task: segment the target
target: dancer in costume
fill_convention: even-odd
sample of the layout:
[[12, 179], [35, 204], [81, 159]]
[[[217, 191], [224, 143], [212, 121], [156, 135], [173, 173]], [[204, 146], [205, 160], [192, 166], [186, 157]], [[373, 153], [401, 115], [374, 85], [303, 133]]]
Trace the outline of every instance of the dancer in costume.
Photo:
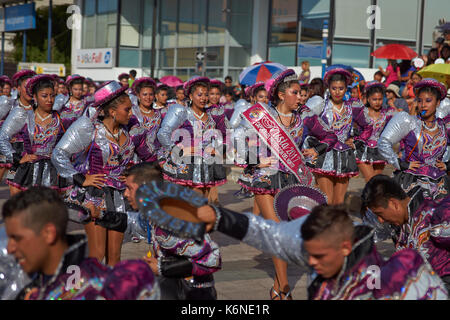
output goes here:
[[[220, 151], [222, 146], [217, 136], [216, 128], [220, 130], [213, 118], [212, 113], [216, 108], [205, 110], [208, 101], [209, 79], [205, 77], [194, 77], [185, 83], [185, 92], [192, 102], [186, 107], [178, 105], [172, 105], [163, 121], [157, 136], [164, 150], [165, 161], [162, 167], [165, 179], [175, 183], [191, 187], [200, 190], [207, 198], [211, 187], [226, 184], [226, 173], [223, 164], [223, 156]], [[183, 151], [183, 156], [179, 158], [180, 145]], [[175, 140], [170, 139], [175, 132]]]
[[[343, 68], [334, 68], [326, 72], [324, 82], [328, 87], [331, 95], [322, 102], [321, 98], [312, 102], [308, 101], [307, 106], [312, 112], [319, 116], [320, 121], [325, 122], [334, 132], [339, 140], [333, 147], [333, 149], [327, 152], [324, 157], [320, 157], [313, 164], [313, 171], [316, 176], [316, 180], [321, 190], [326, 193], [328, 200], [330, 204], [340, 204], [344, 202], [344, 198], [347, 191], [350, 178], [358, 175], [358, 169], [354, 152], [353, 140], [351, 137], [351, 133], [353, 125], [353, 109], [351, 104], [343, 100], [347, 87], [352, 81], [352, 74]], [[316, 139], [309, 137], [305, 143], [304, 148], [308, 148], [317, 143]]]
[[85, 82], [85, 78], [79, 75], [75, 74], [68, 77], [66, 84], [69, 89], [69, 96], [65, 103], [61, 106], [60, 110], [57, 106], [54, 106], [54, 110], [58, 111], [60, 115], [64, 128], [67, 130], [73, 122], [74, 122], [84, 113], [87, 102], [83, 95], [83, 86]]
[[5, 96], [9, 98], [12, 98], [12, 81], [6, 76], [2, 76], [0, 77], [1, 89], [1, 95]]
[[[151, 241], [153, 248], [153, 254], [143, 258], [150, 266], [155, 274], [159, 276], [158, 282], [161, 287], [161, 300], [217, 300], [213, 274], [221, 269], [221, 257], [218, 245], [207, 234], [201, 242], [188, 238], [178, 237], [166, 229], [156, 226], [148, 219], [149, 213], [145, 210], [139, 213], [139, 220], [144, 221], [144, 229], [151, 228]], [[169, 184], [162, 181], [161, 173], [151, 165], [146, 162], [125, 170], [127, 188], [125, 194], [134, 210], [139, 210], [136, 192], [141, 185], [145, 183], [148, 188], [152, 190], [152, 194], [159, 193], [161, 198], [167, 196], [165, 187], [160, 187]], [[140, 203], [140, 207], [145, 206], [153, 212], [156, 207], [150, 208], [154, 203], [154, 199], [147, 198], [148, 202]], [[179, 187], [178, 194], [187, 194], [183, 187]], [[200, 198], [195, 192], [191, 191], [196, 199]], [[207, 203], [206, 198], [202, 198], [203, 203]], [[142, 235], [146, 237], [148, 233], [144, 231]]]
[[129, 87], [129, 78], [130, 78], [129, 74], [125, 73], [121, 73], [118, 77], [118, 80], [122, 86], [127, 87]]
[[138, 101], [138, 104], [132, 106], [132, 115], [128, 124], [129, 132], [135, 146], [136, 147], [135, 152], [136, 157], [133, 161], [134, 164], [138, 163], [143, 160], [137, 157], [137, 154], [145, 155], [146, 161], [152, 162], [157, 160], [157, 153], [160, 148], [160, 144], [157, 138], [157, 133], [161, 125], [162, 120], [161, 109], [153, 109], [154, 94], [156, 87], [156, 82], [151, 78], [145, 76], [134, 81], [132, 89]]
[[[44, 186], [52, 188], [62, 192], [68, 188], [68, 185], [64, 178], [60, 177], [57, 172], [50, 159], [55, 146], [64, 133], [62, 122], [57, 112], [52, 110], [54, 99], [54, 81], [52, 77], [47, 75], [41, 75], [31, 78], [27, 83], [26, 88], [28, 96], [33, 97], [35, 104], [35, 108], [30, 110], [19, 107], [13, 109], [8, 116], [3, 125], [0, 131], [0, 153], [6, 156], [7, 162], [12, 163], [12, 169], [15, 173], [14, 177], [8, 177], [6, 183], [10, 185], [11, 195], [27, 189], [33, 186]], [[10, 141], [17, 133], [22, 137], [24, 149], [23, 153], [16, 151]]]
[[[446, 129], [446, 122], [442, 119], [436, 119], [436, 108], [446, 95], [446, 87], [434, 79], [424, 79], [416, 84], [415, 89], [420, 115], [419, 117], [410, 115], [405, 112], [399, 112], [391, 119], [378, 140], [378, 148], [381, 155], [396, 169], [394, 173], [396, 182], [398, 182], [408, 195], [417, 185], [427, 190], [427, 197], [438, 199], [448, 196], [450, 182], [447, 174], [448, 168], [446, 164], [449, 160], [443, 158], [450, 140], [449, 133]], [[400, 142], [404, 148], [401, 159], [393, 149], [393, 145]]]
[[355, 136], [354, 141], [356, 158], [360, 172], [363, 174], [366, 182], [374, 176], [383, 172], [386, 162], [378, 151], [377, 142], [384, 128], [396, 112], [393, 108], [383, 108], [383, 101], [385, 90], [385, 84], [376, 81], [365, 84], [364, 92], [367, 97], [367, 104], [363, 106], [358, 106], [353, 109], [353, 119], [357, 127], [358, 132]]
[[163, 119], [168, 111], [168, 109], [169, 109], [167, 104], [169, 88], [167, 85], [163, 84], [157, 84], [155, 94], [155, 100], [153, 104], [153, 109], [155, 110], [159, 110], [161, 114]]
[[[21, 268], [16, 267], [16, 273], [11, 275], [17, 280], [14, 295], [9, 299], [26, 300], [155, 300], [160, 298], [160, 292], [159, 287], [154, 275], [146, 263], [141, 260], [130, 260], [123, 262], [112, 268], [105, 266], [96, 260], [88, 257], [85, 235], [74, 235], [66, 234], [68, 217], [67, 208], [57, 192], [44, 187], [34, 187], [11, 198], [3, 205], [2, 212], [8, 236], [8, 251], [20, 264]], [[31, 276], [31, 281], [22, 282], [24, 271]]]
[[[337, 137], [320, 122], [317, 116], [311, 113], [307, 116], [302, 116], [297, 112], [300, 99], [300, 85], [293, 69], [288, 69], [274, 76], [266, 85], [269, 99], [272, 107], [262, 104], [258, 104], [247, 110], [244, 115], [249, 112], [248, 116], [253, 119], [261, 119], [265, 112], [269, 113], [276, 123], [267, 125], [271, 127], [277, 126], [286, 133], [291, 142], [295, 146], [294, 153], [289, 155], [289, 159], [308, 157], [314, 159], [332, 148], [337, 141]], [[258, 158], [255, 165], [253, 157], [249, 157], [248, 165], [245, 169], [238, 182], [242, 187], [255, 194], [255, 200], [264, 218], [279, 222], [273, 207], [274, 197], [280, 190], [286, 186], [299, 183], [299, 174], [304, 178], [308, 177], [308, 172], [294, 173], [283, 160], [286, 155], [278, 154], [274, 149], [281, 149], [276, 146], [272, 146], [271, 150], [264, 154], [267, 149], [265, 141], [260, 141], [258, 148]], [[276, 273], [273, 286], [270, 291], [271, 299], [292, 299], [287, 276], [287, 263], [273, 256]], [[313, 148], [303, 150], [303, 155], [299, 151], [304, 139], [308, 135], [315, 136], [320, 143]], [[284, 144], [280, 151], [287, 152], [288, 148]], [[253, 110], [255, 106], [260, 106], [265, 109]], [[283, 135], [278, 133], [279, 137], [275, 141], [283, 139]], [[249, 138], [249, 147], [255, 144]], [[272, 122], [264, 119], [260, 124]], [[312, 183], [312, 174], [311, 179], [306, 183]], [[309, 171], [307, 167], [303, 169]], [[270, 136], [275, 133], [269, 133]]]
[[397, 250], [408, 248], [418, 250], [427, 259], [431, 266], [446, 284], [446, 288], [450, 293], [450, 196], [445, 197], [438, 203], [434, 201], [425, 199], [424, 194], [424, 189], [417, 187], [411, 197], [407, 196], [401, 187], [393, 179], [383, 175], [377, 175], [367, 183], [362, 193], [363, 205], [363, 209], [368, 209], [377, 216], [380, 221], [390, 223], [401, 228], [397, 242], [395, 243]]
[[[106, 255], [106, 263], [112, 266], [119, 262], [124, 229], [122, 225], [117, 225], [113, 222], [116, 213], [124, 214], [130, 207], [123, 195], [125, 188], [122, 173], [131, 160], [136, 148], [128, 132], [127, 128], [131, 115], [131, 102], [125, 91], [129, 88], [126, 86], [122, 87], [118, 82], [112, 80], [96, 91], [93, 107], [98, 109], [98, 113], [102, 112], [103, 116], [96, 119], [83, 116], [73, 123], [56, 147], [52, 156], [52, 160], [58, 170], [59, 175], [73, 182], [73, 188], [67, 191], [65, 199], [69, 207], [81, 206], [90, 210], [91, 214], [90, 218], [85, 220], [85, 228], [88, 238], [90, 256], [102, 261]], [[72, 162], [72, 155], [84, 153], [83, 162]], [[136, 151], [143, 161], [149, 160], [138, 149]], [[77, 160], [82, 159], [78, 155]]]

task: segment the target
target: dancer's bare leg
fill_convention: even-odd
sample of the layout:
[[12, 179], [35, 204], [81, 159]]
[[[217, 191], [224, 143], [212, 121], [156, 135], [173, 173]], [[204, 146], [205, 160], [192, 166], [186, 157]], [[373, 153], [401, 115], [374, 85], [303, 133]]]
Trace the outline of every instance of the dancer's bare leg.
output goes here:
[[321, 191], [326, 194], [328, 200], [328, 204], [332, 204], [334, 195], [334, 184], [332, 178], [324, 175], [317, 175], [316, 173], [316, 181]]

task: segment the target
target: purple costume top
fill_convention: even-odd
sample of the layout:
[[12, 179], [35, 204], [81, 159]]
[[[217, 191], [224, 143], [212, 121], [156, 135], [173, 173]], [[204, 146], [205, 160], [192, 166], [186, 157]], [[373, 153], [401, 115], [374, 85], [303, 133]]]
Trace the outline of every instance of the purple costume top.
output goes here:
[[374, 148], [377, 146], [377, 142], [382, 132], [386, 125], [392, 118], [396, 112], [393, 108], [382, 109], [378, 118], [374, 119], [369, 116], [369, 109], [364, 106], [353, 107], [353, 119], [356, 125], [359, 130], [359, 134], [353, 138], [363, 142], [369, 147]]
[[220, 270], [221, 268], [221, 257], [218, 245], [210, 238], [209, 234], [206, 234], [202, 243], [198, 243], [191, 239], [185, 239], [179, 238], [164, 230], [156, 226], [152, 226], [152, 243], [156, 258], [160, 261], [163, 257], [179, 256], [188, 258], [192, 264], [192, 274], [194, 277], [209, 275]]
[[437, 203], [424, 197], [420, 189], [408, 204], [408, 213], [409, 215], [408, 222], [402, 225], [398, 242], [396, 244], [397, 249], [409, 248], [418, 250], [427, 260], [440, 277], [450, 276], [450, 196], [448, 196]]
[[[148, 265], [143, 260], [131, 260], [119, 262], [112, 268], [99, 263], [97, 259], [92, 258], [88, 258], [88, 251], [86, 247], [87, 242], [84, 236], [74, 236], [68, 235], [69, 247], [64, 254], [55, 274], [46, 282], [43, 274], [35, 274], [32, 282], [23, 289], [16, 299], [35, 300], [159, 300], [160, 296], [160, 290], [154, 275]], [[78, 266], [80, 273], [80, 281], [74, 284], [73, 277], [73, 272], [68, 272], [71, 266]], [[66, 285], [73, 283], [73, 287], [66, 289]]]
[[66, 129], [82, 115], [85, 109], [86, 104], [87, 104], [85, 99], [80, 100], [76, 102], [70, 101], [70, 98], [62, 107], [59, 113], [62, 120], [63, 124]]
[[157, 152], [161, 146], [157, 138], [157, 134], [162, 122], [162, 118], [161, 109], [153, 110], [154, 112], [153, 117], [148, 117], [144, 112], [143, 114], [138, 106], [133, 104], [132, 110], [133, 114], [130, 119], [128, 126], [130, 135], [136, 148], [135, 153], [144, 154], [147, 159], [147, 161], [152, 162], [157, 160]]
[[[423, 123], [419, 118], [410, 115], [405, 112], [399, 112], [388, 123], [381, 135], [378, 141], [378, 148], [381, 155], [392, 165], [398, 170], [404, 171], [413, 175], [429, 177], [435, 181], [446, 175], [446, 171], [440, 170], [436, 165], [437, 159], [447, 163], [448, 159], [443, 158], [450, 140], [450, 132], [446, 132], [445, 122], [441, 119], [437, 119], [437, 132], [433, 137], [423, 131]], [[404, 147], [404, 151], [401, 159], [398, 159], [397, 153], [393, 149], [393, 145], [401, 141]], [[407, 162], [417, 161], [421, 163], [421, 167], [415, 170], [410, 170], [407, 166], [403, 166], [404, 170], [401, 167], [403, 163]]]

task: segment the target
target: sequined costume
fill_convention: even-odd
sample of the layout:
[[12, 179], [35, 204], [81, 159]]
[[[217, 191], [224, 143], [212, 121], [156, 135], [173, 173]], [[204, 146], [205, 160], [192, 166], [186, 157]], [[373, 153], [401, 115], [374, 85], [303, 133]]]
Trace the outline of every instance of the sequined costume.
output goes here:
[[393, 108], [383, 109], [381, 110], [378, 118], [374, 119], [369, 116], [369, 109], [364, 106], [358, 106], [353, 109], [353, 119], [359, 133], [354, 135], [355, 154], [357, 163], [376, 164], [386, 164], [385, 159], [378, 153], [377, 142], [382, 132], [386, 125], [392, 118], [396, 112]]
[[[54, 150], [52, 160], [60, 175], [73, 183], [73, 187], [65, 193], [65, 201], [69, 204], [85, 207], [91, 203], [105, 215], [109, 212], [120, 212], [124, 213], [131, 208], [123, 195], [125, 188], [125, 184], [120, 178], [122, 173], [132, 158], [135, 151], [135, 146], [126, 128], [121, 128], [122, 133], [126, 135], [126, 142], [120, 146], [108, 138], [106, 129], [102, 122], [83, 116], [72, 124]], [[102, 190], [91, 186], [83, 187], [86, 174], [90, 175], [97, 174], [105, 174], [106, 180]], [[137, 150], [139, 156], [145, 161], [151, 157], [150, 153], [142, 154]], [[71, 161], [73, 155], [78, 154], [75, 162]]]
[[395, 247], [399, 250], [406, 248], [416, 249], [426, 258], [432, 267], [445, 282], [449, 291], [450, 289], [450, 196], [448, 196], [437, 203], [431, 200], [427, 200], [423, 195], [423, 191], [418, 189], [408, 205], [408, 222], [402, 225], [399, 237]]
[[[381, 135], [378, 141], [378, 146], [379, 152], [396, 170], [394, 178], [408, 194], [418, 185], [428, 191], [428, 197], [435, 199], [446, 197], [450, 189], [450, 183], [446, 171], [439, 169], [436, 165], [436, 161], [440, 160], [446, 163], [449, 159], [444, 159], [444, 155], [450, 140], [449, 134], [446, 130], [444, 120], [438, 118], [436, 123], [438, 132], [433, 137], [423, 130], [423, 124], [422, 120], [405, 112], [399, 112], [388, 123]], [[403, 143], [404, 151], [400, 159], [392, 146], [399, 142]], [[418, 169], [414, 170], [409, 169], [409, 163], [416, 160], [422, 164]]]
[[[201, 188], [219, 186], [226, 183], [226, 174], [223, 165], [222, 146], [221, 131], [213, 118], [217, 108], [204, 111], [209, 118], [204, 122], [197, 119], [191, 107], [185, 107], [177, 104], [171, 106], [165, 118], [157, 135], [158, 139], [162, 145], [164, 154], [162, 167], [163, 173], [165, 179], [178, 184]], [[196, 147], [196, 152], [192, 155], [180, 157], [177, 149], [180, 150], [178, 144], [182, 144], [186, 148]], [[214, 156], [208, 148], [216, 150]]]
[[[410, 300], [422, 300], [447, 299], [448, 293], [442, 280], [431, 268], [424, 258], [416, 250], [406, 249], [397, 252], [387, 261], [379, 254], [373, 242], [373, 228], [359, 224], [355, 228], [355, 241], [350, 254], [347, 258], [341, 272], [335, 277], [331, 279], [325, 279], [309, 270], [310, 284], [308, 288], [308, 298], [320, 300], [395, 300], [399, 299]], [[305, 253], [302, 249], [303, 241], [301, 235], [301, 227], [308, 216], [301, 217], [290, 222], [277, 222], [263, 219], [250, 213], [239, 214], [223, 208], [214, 207], [220, 219], [217, 224], [217, 230], [268, 254], [274, 255], [288, 263], [293, 263], [303, 267], [307, 267], [307, 261]], [[374, 267], [380, 272], [379, 287], [375, 282], [371, 272]]]
[[67, 130], [73, 122], [74, 122], [82, 115], [85, 110], [86, 106], [88, 103], [85, 98], [82, 99], [76, 102], [70, 101], [70, 99], [63, 105], [59, 111], [60, 116], [64, 127]]
[[[153, 110], [153, 115], [150, 117], [141, 111], [138, 105], [133, 104], [132, 109], [133, 114], [130, 119], [128, 126], [130, 135], [133, 142], [136, 147], [135, 152], [139, 152], [141, 154], [145, 154], [148, 162], [156, 161], [158, 157], [158, 151], [160, 150], [161, 146], [157, 138], [157, 134], [162, 122], [162, 117], [161, 110]], [[139, 163], [141, 159], [135, 157], [132, 163]], [[151, 154], [150, 158], [147, 154]]]
[[[113, 268], [99, 263], [97, 259], [88, 257], [87, 241], [83, 235], [67, 235], [69, 247], [65, 252], [54, 275], [49, 279], [42, 274], [34, 274], [32, 281], [15, 299], [22, 300], [159, 300], [160, 292], [158, 284], [149, 266], [143, 260], [129, 260], [117, 263]], [[74, 279], [73, 275], [76, 270], [70, 268], [74, 266], [78, 267], [80, 278], [78, 284]]]
[[[342, 114], [333, 111], [333, 104], [329, 98], [324, 100], [320, 99], [316, 99], [312, 102], [308, 101], [306, 106], [333, 130], [338, 138], [338, 142], [333, 146], [332, 150], [327, 151], [323, 159], [318, 159], [312, 171], [321, 175], [343, 178], [353, 177], [358, 175], [359, 171], [357, 166], [355, 154], [353, 149], [345, 143], [351, 137], [353, 125], [354, 107], [351, 102], [345, 101], [342, 106], [343, 110]], [[308, 137], [305, 141], [303, 148], [309, 148], [318, 142], [314, 138]]]
[[[9, 114], [9, 112], [12, 110], [15, 100], [6, 96], [0, 96], [0, 129]], [[6, 158], [4, 155], [0, 155], [0, 168], [10, 168], [11, 164], [6, 162]]]
[[[258, 159], [256, 164], [250, 163], [255, 160], [249, 159], [249, 164], [244, 170], [238, 181], [239, 184], [247, 190], [256, 194], [269, 194], [274, 195], [287, 185], [291, 185], [298, 182], [294, 174], [279, 161], [263, 168], [258, 167], [261, 157], [270, 157], [272, 154], [268, 147], [264, 149], [263, 141], [259, 141], [258, 150]], [[310, 148], [315, 148], [318, 154], [318, 163], [327, 151], [331, 150], [337, 141], [336, 135], [315, 115], [311, 113], [303, 113], [302, 115], [293, 111], [292, 115], [294, 118], [293, 123], [290, 128], [281, 125], [292, 138], [300, 150], [306, 136], [310, 136], [315, 137], [317, 142]], [[279, 116], [275, 108], [267, 107], [266, 108], [278, 122]], [[249, 154], [253, 152], [250, 146]], [[246, 133], [252, 133], [249, 129]], [[310, 165], [314, 167], [315, 163]], [[264, 154], [266, 149], [267, 155]]]
[[242, 113], [252, 106], [250, 103], [243, 99], [241, 99], [236, 102], [234, 112], [229, 122], [229, 126], [232, 131], [231, 141], [233, 141], [234, 149], [234, 161], [236, 166], [245, 168], [248, 164], [248, 151], [249, 149], [247, 135], [247, 131], [252, 129], [250, 124], [243, 118]]
[[[58, 175], [57, 171], [50, 160], [54, 148], [65, 132], [57, 112], [53, 111], [51, 121], [45, 128], [35, 122], [35, 112], [32, 110], [27, 110], [18, 106], [12, 110], [5, 121], [0, 131], [0, 153], [6, 156], [7, 162], [11, 163], [14, 175], [8, 174], [6, 183], [21, 190], [25, 190], [32, 186], [46, 186], [61, 191], [68, 189], [68, 184], [66, 180]], [[10, 142], [16, 134], [23, 143], [23, 153], [18, 153]], [[23, 154], [35, 155], [39, 156], [36, 161], [19, 164]]]

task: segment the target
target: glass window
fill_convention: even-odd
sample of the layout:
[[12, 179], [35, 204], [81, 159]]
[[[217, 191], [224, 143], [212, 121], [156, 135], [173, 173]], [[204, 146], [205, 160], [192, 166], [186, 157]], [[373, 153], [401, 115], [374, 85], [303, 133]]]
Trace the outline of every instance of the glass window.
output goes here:
[[302, 1], [301, 9], [300, 24], [301, 28], [300, 32], [301, 42], [322, 41], [323, 27], [325, 19], [329, 19], [330, 11], [330, 0], [313, 0], [311, 1]]
[[138, 50], [126, 49], [120, 49], [119, 60], [119, 67], [139, 67], [139, 52]]
[[177, 50], [177, 67], [191, 67], [195, 66], [196, 61], [195, 54], [197, 50], [198, 49], [192, 48], [185, 48], [181, 49], [181, 48]]
[[98, 0], [98, 4], [97, 13], [100, 14], [117, 12], [118, 6], [118, 0]]
[[298, 1], [282, 0], [273, 0], [272, 5], [271, 28], [269, 38], [269, 42], [274, 44], [279, 43], [290, 43], [297, 42], [297, 30], [298, 8]]
[[121, 17], [120, 46], [139, 47], [140, 35], [141, 13], [140, 7], [141, 1], [139, 0], [121, 0]]
[[378, 0], [377, 4], [380, 8], [380, 17], [381, 29], [375, 31], [377, 38], [400, 40], [405, 40], [416, 41], [418, 20], [419, 0], [398, 0], [394, 1], [390, 0]]
[[161, 21], [160, 22], [160, 28], [161, 48], [172, 48], [176, 47], [176, 41], [177, 19], [177, 0], [160, 0], [159, 4], [161, 12], [160, 17]]
[[330, 0], [309, 0], [305, 1], [301, 1], [301, 13], [302, 17], [310, 19], [313, 18], [324, 18], [329, 16], [330, 6]]
[[[337, 37], [349, 38], [370, 39], [370, 30], [367, 26], [367, 21], [369, 18], [369, 14], [367, 14], [367, 9], [371, 4], [371, 0], [361, 0], [357, 1], [349, 0], [341, 0], [335, 2], [335, 29], [334, 36]], [[350, 14], [352, 18], [349, 18]]]
[[204, 39], [205, 35], [204, 33], [206, 24], [206, 0], [184, 0], [180, 1], [179, 12], [179, 18], [178, 33], [179, 31], [178, 44], [179, 47], [203, 47], [205, 43]]
[[142, 25], [143, 30], [142, 32], [143, 42], [142, 44], [143, 48], [152, 48], [153, 25], [153, 0], [144, 0], [144, 17]]
[[149, 68], [151, 67], [152, 51], [150, 50], [142, 50], [142, 60], [141, 65], [142, 63], [142, 68]]
[[160, 67], [174, 67], [174, 49], [163, 49], [161, 50], [160, 51]]
[[[450, 1], [446, 0], [425, 0], [424, 15], [423, 38], [423, 45], [432, 47], [433, 43], [433, 32], [441, 19], [443, 19], [446, 21], [450, 21]], [[428, 52], [428, 50], [424, 50], [424, 52]]]
[[249, 49], [242, 47], [230, 47], [229, 62], [229, 66], [234, 67], [245, 67], [249, 65], [250, 55], [250, 49]]
[[224, 62], [224, 48], [223, 46], [221, 47], [208, 47], [206, 48], [207, 52], [211, 54], [211, 55], [207, 57], [207, 67], [218, 66], [223, 66]]
[[87, 16], [83, 17], [83, 48], [95, 48], [95, 32], [92, 32], [92, 30], [95, 30], [96, 23], [96, 19], [95, 15], [93, 16]]
[[96, 0], [85, 0], [84, 2], [83, 15], [86, 16], [94, 16], [96, 11]]
[[[96, 18], [97, 18], [96, 23], [96, 48], [115, 47], [116, 41], [117, 27], [116, 29], [117, 23], [117, 13], [111, 13], [107, 14], [98, 14]], [[87, 32], [93, 32], [88, 30]]]
[[224, 45], [225, 41], [225, 30], [227, 22], [227, 15], [225, 11], [226, 7], [226, 0], [209, 0], [208, 18], [208, 28], [207, 45]]
[[291, 66], [295, 65], [295, 54], [296, 50], [295, 46], [275, 46], [273, 47], [269, 47], [269, 60], [271, 61], [280, 63], [286, 66]]
[[220, 69], [213, 69], [207, 68], [206, 72], [206, 76], [212, 79], [216, 79], [220, 80], [222, 78], [223, 74], [223, 69], [219, 68]]
[[230, 35], [231, 39], [230, 44], [232, 46], [244, 46], [251, 47], [252, 34], [253, 0], [232, 0], [231, 3], [230, 26]]
[[343, 44], [334, 43], [333, 48], [333, 54], [332, 58], [333, 64], [341, 64], [350, 65], [354, 67], [369, 68], [370, 46], [357, 45]]

